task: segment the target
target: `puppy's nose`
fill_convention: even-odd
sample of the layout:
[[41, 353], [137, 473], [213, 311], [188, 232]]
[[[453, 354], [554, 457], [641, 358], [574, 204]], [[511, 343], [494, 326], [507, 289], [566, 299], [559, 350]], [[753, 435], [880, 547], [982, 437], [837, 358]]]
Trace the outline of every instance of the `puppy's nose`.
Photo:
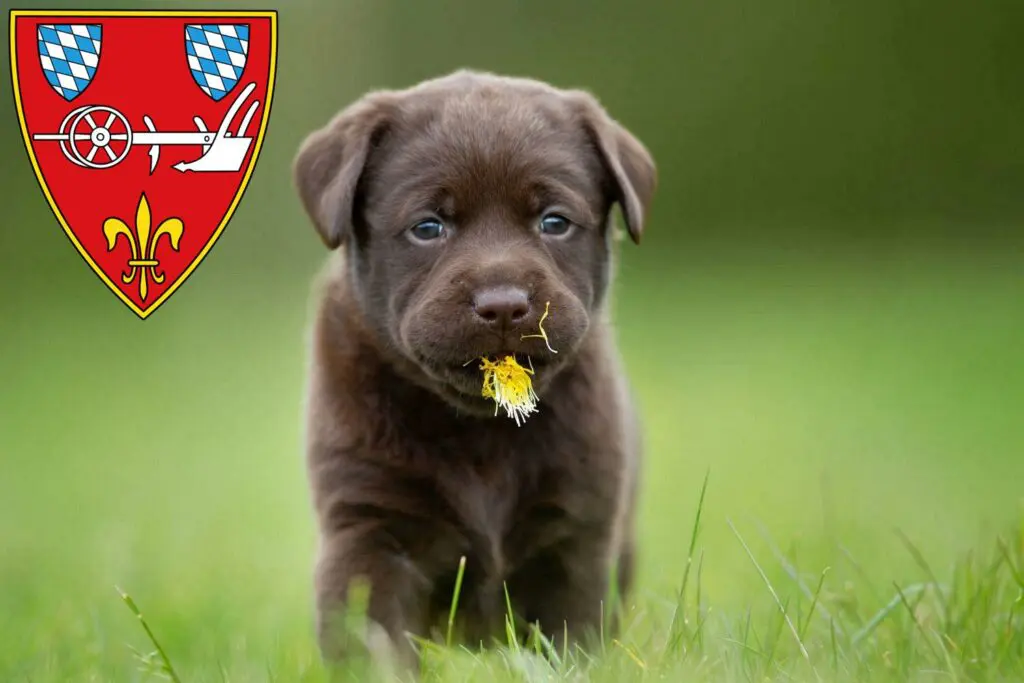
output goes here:
[[477, 291], [473, 298], [473, 309], [477, 317], [488, 324], [506, 326], [523, 320], [530, 313], [530, 303], [528, 293], [519, 287], [505, 285], [485, 288]]

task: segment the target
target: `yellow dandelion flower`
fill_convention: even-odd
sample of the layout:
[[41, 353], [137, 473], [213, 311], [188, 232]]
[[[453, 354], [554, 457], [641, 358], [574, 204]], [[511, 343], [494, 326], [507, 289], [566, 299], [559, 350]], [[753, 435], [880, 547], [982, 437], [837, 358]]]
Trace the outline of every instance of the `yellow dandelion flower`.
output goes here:
[[482, 358], [480, 367], [484, 374], [482, 390], [482, 397], [493, 399], [496, 403], [495, 414], [497, 415], [499, 409], [504, 408], [508, 416], [516, 421], [517, 425], [521, 425], [530, 414], [536, 412], [538, 398], [533, 389], [531, 376], [532, 370], [522, 367], [514, 356], [510, 355], [496, 361]]

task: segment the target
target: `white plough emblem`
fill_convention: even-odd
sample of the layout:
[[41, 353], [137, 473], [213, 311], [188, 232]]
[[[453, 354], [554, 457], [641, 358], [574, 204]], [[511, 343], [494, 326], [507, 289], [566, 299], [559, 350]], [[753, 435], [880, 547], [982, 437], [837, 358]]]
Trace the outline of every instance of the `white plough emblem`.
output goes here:
[[[148, 115], [142, 117], [148, 131], [133, 132], [126, 117], [114, 108], [102, 105], [90, 105], [77, 108], [65, 117], [57, 133], [32, 134], [32, 139], [42, 141], [58, 141], [65, 158], [79, 166], [92, 169], [106, 169], [119, 164], [134, 145], [149, 146], [150, 174], [156, 170], [161, 146], [177, 145], [202, 146], [202, 156], [192, 162], [179, 162], [172, 167], [180, 172], [236, 172], [240, 170], [253, 139], [245, 134], [259, 105], [258, 99], [251, 103], [236, 132], [232, 134], [229, 128], [243, 103], [257, 86], [253, 82], [245, 87], [232, 104], [216, 132], [211, 132], [199, 115], [192, 118], [199, 132], [159, 132]], [[101, 149], [104, 156], [97, 159]]]

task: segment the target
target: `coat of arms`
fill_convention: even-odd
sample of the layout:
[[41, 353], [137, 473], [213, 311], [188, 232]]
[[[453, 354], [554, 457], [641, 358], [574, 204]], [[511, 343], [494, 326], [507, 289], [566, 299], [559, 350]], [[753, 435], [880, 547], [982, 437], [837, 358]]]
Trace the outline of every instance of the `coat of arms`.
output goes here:
[[111, 290], [140, 317], [146, 318], [180, 286], [210, 250], [231, 217], [252, 174], [267, 127], [274, 84], [276, 55], [276, 12], [215, 11], [41, 12], [11, 11], [11, 66], [16, 105], [28, 154], [49, 204], [75, 247]]

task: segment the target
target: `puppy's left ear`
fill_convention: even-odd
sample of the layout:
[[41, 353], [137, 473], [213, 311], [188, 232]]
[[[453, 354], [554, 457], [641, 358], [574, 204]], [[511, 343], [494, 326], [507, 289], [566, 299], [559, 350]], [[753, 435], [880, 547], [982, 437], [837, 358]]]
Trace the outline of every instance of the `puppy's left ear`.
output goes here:
[[630, 132], [610, 117], [594, 97], [584, 91], [574, 91], [569, 94], [578, 111], [585, 129], [596, 145], [615, 184], [616, 200], [622, 208], [627, 228], [634, 243], [639, 243], [657, 184], [657, 171], [652, 157], [643, 144]]

